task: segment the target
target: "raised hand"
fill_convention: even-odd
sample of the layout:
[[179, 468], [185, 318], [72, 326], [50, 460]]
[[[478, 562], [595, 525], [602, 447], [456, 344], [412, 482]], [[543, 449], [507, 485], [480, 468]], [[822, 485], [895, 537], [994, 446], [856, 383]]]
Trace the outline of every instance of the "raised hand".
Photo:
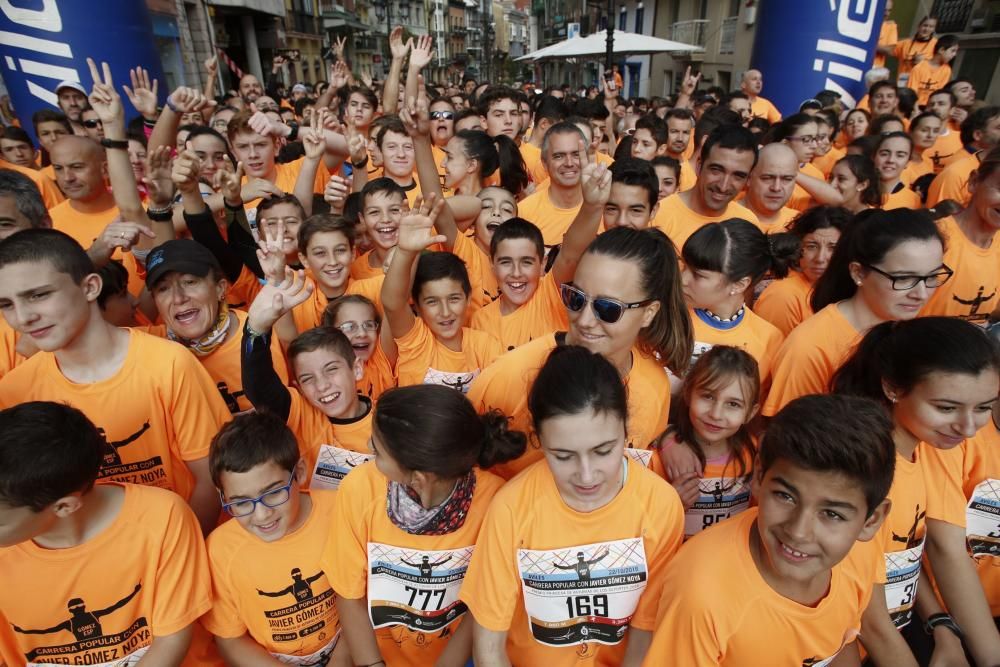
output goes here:
[[200, 91], [187, 87], [180, 87], [171, 93], [169, 99], [180, 114], [189, 113], [201, 111], [207, 107], [212, 107], [216, 105], [215, 101], [208, 98]]
[[[609, 201], [612, 181], [612, 174], [606, 165], [588, 161], [583, 167], [581, 173], [581, 185], [584, 201], [589, 205], [603, 206]], [[580, 145], [584, 145], [581, 140]]]
[[267, 281], [252, 303], [247, 313], [247, 321], [251, 329], [258, 332], [265, 332], [270, 331], [279, 318], [310, 298], [315, 288], [313, 282], [305, 278], [304, 271], [295, 272], [286, 267], [280, 282]]
[[366, 87], [370, 89], [373, 88], [373, 80], [371, 76], [366, 71], [361, 74], [362, 81]]
[[345, 61], [341, 59], [334, 63], [331, 69], [331, 76], [330, 85], [335, 89], [346, 87], [349, 76], [349, 71]]
[[285, 124], [277, 120], [274, 120], [261, 111], [255, 111], [247, 122], [254, 131], [263, 136], [272, 136], [282, 138], [287, 137], [290, 133], [290, 128]]
[[271, 182], [261, 178], [248, 179], [242, 187], [241, 193], [241, 197], [244, 202], [248, 202], [253, 201], [259, 198], [268, 199], [273, 195], [279, 195], [284, 194], [283, 191]]
[[412, 47], [409, 64], [411, 70], [421, 70], [432, 62], [434, 55], [434, 39], [429, 35], [425, 35], [418, 38]]
[[204, 67], [207, 74], [210, 79], [215, 77], [217, 73], [218, 69], [218, 60], [217, 56], [212, 56], [203, 62]]
[[285, 275], [286, 265], [285, 261], [284, 244], [285, 228], [284, 223], [279, 220], [276, 224], [261, 228], [265, 237], [257, 239], [258, 247], [256, 254], [265, 277], [268, 281], [276, 284], [281, 283]]
[[327, 109], [323, 108], [315, 110], [311, 122], [305, 129], [300, 132], [300, 136], [305, 152], [305, 156], [307, 160], [316, 161], [320, 160], [323, 156], [326, 150], [326, 141], [323, 131], [326, 117], [329, 113]]
[[198, 184], [201, 168], [201, 162], [197, 156], [191, 148], [189, 144], [187, 149], [179, 153], [174, 161], [171, 171], [171, 179], [179, 191], [183, 193], [199, 192]]
[[344, 50], [346, 42], [346, 35], [344, 36], [335, 38], [332, 46], [334, 53], [339, 61], [344, 61]]
[[233, 205], [242, 204], [242, 181], [244, 174], [244, 165], [240, 161], [234, 169], [231, 159], [226, 155], [223, 167], [217, 170], [213, 177], [213, 187], [218, 191], [222, 192], [225, 201]]
[[108, 224], [92, 245], [89, 252], [92, 260], [102, 265], [111, 259], [112, 255], [118, 247], [127, 252], [139, 243], [142, 235], [154, 240], [157, 236], [149, 227], [136, 223], [117, 220]]
[[700, 71], [694, 75], [691, 74], [691, 68], [689, 65], [686, 69], [680, 88], [680, 93], [689, 96], [693, 95], [702, 77], [702, 73]]
[[403, 31], [402, 27], [398, 26], [391, 31], [389, 38], [389, 42], [391, 54], [394, 59], [404, 59], [412, 45], [412, 41], [403, 42], [402, 37]]
[[148, 71], [141, 67], [130, 70], [131, 89], [123, 84], [123, 89], [136, 110], [146, 119], [155, 119], [157, 115], [157, 105], [158, 81], [154, 79], [151, 85]]
[[143, 181], [147, 188], [151, 204], [156, 208], [161, 208], [169, 205], [174, 196], [174, 185], [171, 166], [172, 158], [172, 148], [168, 146], [159, 146], [147, 155], [147, 163], [146, 174]]
[[338, 175], [332, 175], [326, 184], [323, 195], [324, 200], [330, 205], [332, 211], [339, 215], [343, 213], [347, 198], [350, 193], [350, 183], [345, 179]]
[[398, 248], [401, 250], [419, 253], [434, 244], [447, 242], [447, 236], [434, 233], [434, 224], [444, 205], [444, 200], [437, 198], [435, 194], [430, 194], [427, 199], [422, 200], [418, 198], [414, 207], [401, 220], [399, 230]]
[[102, 73], [98, 72], [97, 64], [90, 58], [86, 58], [93, 82], [92, 92], [88, 99], [91, 105], [105, 126], [117, 123], [124, 128], [124, 112], [120, 97], [115, 89], [110, 69], [108, 63], [101, 63]]

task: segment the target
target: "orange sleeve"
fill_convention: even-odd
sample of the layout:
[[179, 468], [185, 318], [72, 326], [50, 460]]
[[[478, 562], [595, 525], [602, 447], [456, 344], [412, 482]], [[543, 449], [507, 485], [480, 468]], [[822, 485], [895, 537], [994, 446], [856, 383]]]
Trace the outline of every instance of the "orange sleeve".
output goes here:
[[755, 313], [773, 325], [786, 336], [804, 319], [800, 302], [790, 285], [783, 284], [784, 279], [789, 281], [790, 277], [780, 280], [776, 280], [767, 287], [755, 303], [753, 309]]
[[[709, 582], [707, 587], [694, 586], [690, 584], [692, 572], [679, 570], [676, 566], [668, 569], [663, 588], [665, 592], [656, 631], [643, 663], [644, 667], [654, 667], [658, 665], [683, 665], [687, 667], [715, 667], [722, 663], [724, 638], [716, 615], [717, 611], [721, 612], [719, 600], [725, 599], [726, 590], [718, 591], [714, 583]], [[721, 597], [715, 598], [712, 593], [721, 593]]]
[[930, 208], [947, 199], [953, 200], [962, 205], [966, 204], [971, 198], [968, 188], [969, 177], [973, 168], [972, 163], [956, 162], [941, 172], [931, 183], [928, 193], [926, 206]]
[[[172, 364], [172, 381], [169, 411], [175, 430], [175, 438], [181, 458], [187, 462], [207, 457], [211, 440], [225, 423], [229, 421], [230, 414], [209, 374], [193, 355], [180, 349]], [[148, 359], [145, 363], [158, 363], [153, 359]]]
[[374, 462], [368, 462], [356, 468], [346, 475], [338, 487], [332, 518], [330, 535], [321, 558], [321, 565], [332, 587], [337, 594], [348, 599], [361, 599], [367, 596], [367, 569], [368, 561], [367, 550], [369, 527], [367, 521], [371, 499], [371, 478], [381, 475], [372, 469]]
[[241, 618], [238, 595], [229, 577], [230, 570], [234, 567], [232, 549], [233, 537], [225, 526], [216, 529], [208, 538], [208, 555], [212, 578], [213, 604], [211, 610], [201, 618], [201, 622], [211, 634], [224, 638], [237, 638], [247, 632], [247, 627]]
[[516, 568], [516, 557], [513, 551], [517, 542], [515, 508], [502, 501], [495, 499], [488, 511], [479, 535], [474, 553], [462, 587], [460, 597], [467, 605], [477, 622], [484, 627], [495, 632], [503, 632], [509, 630], [518, 603], [521, 587], [519, 574]]
[[656, 508], [659, 515], [657, 526], [661, 533], [657, 551], [648, 561], [649, 567], [647, 586], [639, 600], [636, 610], [629, 624], [641, 630], [655, 631], [658, 608], [662, 595], [667, 567], [682, 545], [684, 534], [684, 513], [683, 506], [674, 488], [658, 477], [649, 481], [659, 485], [666, 485], [667, 501]]
[[149, 525], [148, 529], [162, 536], [162, 549], [155, 584], [152, 625], [156, 636], [165, 636], [177, 632], [191, 624], [210, 609], [212, 602], [210, 570], [202, 532], [195, 515], [179, 496], [174, 495], [172, 505], [165, 522], [159, 525]]
[[773, 416], [794, 399], [807, 394], [826, 393], [826, 385], [829, 380], [829, 372], [824, 363], [819, 352], [811, 341], [803, 341], [795, 337], [789, 337], [778, 352], [772, 375], [772, 384], [762, 413], [766, 416]]
[[927, 446], [921, 452], [925, 458], [924, 465], [928, 474], [926, 487], [928, 499], [925, 518], [942, 521], [965, 528], [966, 524], [966, 509], [967, 501], [964, 489], [964, 461], [971, 447], [976, 447], [975, 438], [968, 440], [958, 447], [948, 450]]

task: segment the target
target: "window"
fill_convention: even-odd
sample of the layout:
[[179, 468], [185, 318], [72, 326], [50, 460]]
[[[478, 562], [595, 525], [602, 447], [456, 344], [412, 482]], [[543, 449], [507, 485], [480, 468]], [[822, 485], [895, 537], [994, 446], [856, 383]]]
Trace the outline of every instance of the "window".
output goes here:
[[627, 31], [627, 11], [625, 7], [621, 7], [619, 18], [619, 22], [618, 29], [622, 31]]
[[642, 3], [639, 3], [636, 11], [635, 20], [635, 28], [634, 32], [638, 34], [642, 34], [643, 30], [644, 10]]

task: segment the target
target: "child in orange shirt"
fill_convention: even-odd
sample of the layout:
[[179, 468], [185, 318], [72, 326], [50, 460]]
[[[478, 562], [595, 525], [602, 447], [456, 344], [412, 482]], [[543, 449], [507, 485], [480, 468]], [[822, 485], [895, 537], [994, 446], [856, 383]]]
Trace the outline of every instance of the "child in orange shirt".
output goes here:
[[215, 637], [215, 643], [226, 662], [233, 665], [338, 664], [347, 662], [346, 650], [338, 644], [340, 629], [334, 602], [335, 595], [320, 562], [333, 518], [333, 494], [303, 492], [307, 471], [293, 433], [277, 418], [265, 413], [242, 414], [222, 428], [213, 441], [208, 461], [225, 511], [235, 519], [219, 526], [209, 537], [207, 545], [213, 581], [214, 605], [201, 622]]
[[11, 667], [46, 663], [99, 665], [151, 663], [179, 665], [186, 655], [196, 619], [212, 607], [212, 595], [208, 564], [197, 520], [181, 498], [165, 490], [127, 484], [96, 484], [106, 448], [105, 436], [81, 412], [65, 404], [31, 401], [0, 412], [0, 427], [4, 435], [0, 448], [0, 651], [0, 662]]
[[390, 253], [398, 242], [399, 223], [405, 211], [409, 208], [405, 190], [390, 178], [378, 178], [367, 182], [362, 190], [362, 206], [360, 216], [373, 246], [370, 251], [357, 257], [351, 265], [351, 278], [360, 279], [382, 275], [389, 261]]
[[[862, 625], [862, 642], [876, 663], [900, 665], [913, 658], [904, 643], [909, 643], [920, 663], [959, 664], [963, 662], [962, 638], [945, 624], [933, 626], [933, 643], [928, 643], [919, 623], [912, 623], [914, 609], [922, 621], [941, 617], [944, 613], [921, 566], [926, 536], [926, 522], [931, 519], [958, 524], [963, 517], [962, 504], [946, 502], [941, 493], [941, 481], [948, 474], [939, 457], [928, 457], [929, 449], [955, 449], [987, 423], [1000, 386], [1000, 353], [979, 327], [955, 318], [923, 317], [908, 321], [883, 323], [871, 329], [835, 376], [832, 385], [835, 392], [863, 396], [883, 403], [893, 416], [896, 455], [895, 476], [888, 496], [893, 505], [878, 540], [885, 559], [884, 584], [877, 585]], [[935, 567], [933, 555], [927, 561]]]
[[376, 408], [370, 444], [376, 459], [355, 469], [345, 479], [338, 492], [329, 539], [321, 561], [337, 596], [336, 602], [344, 637], [354, 665], [465, 665], [471, 654], [472, 624], [464, 618], [467, 608], [459, 594], [486, 512], [503, 481], [483, 469], [518, 456], [525, 448], [524, 434], [508, 430], [506, 418], [496, 413], [480, 416], [462, 394], [438, 385], [415, 385], [386, 391]]
[[[466, 393], [473, 378], [503, 352], [499, 342], [493, 335], [464, 327], [471, 289], [468, 274], [460, 259], [449, 252], [431, 252], [420, 255], [422, 251], [435, 243], [445, 241], [444, 236], [433, 234], [433, 224], [445, 203], [433, 194], [400, 222], [396, 251], [390, 263], [382, 289], [382, 302], [387, 320], [398, 349], [397, 372], [399, 387], [417, 384], [441, 384]], [[411, 310], [410, 296], [414, 305]]]
[[794, 400], [770, 422], [762, 440], [753, 482], [756, 506], [691, 539], [670, 564], [664, 577], [656, 629], [644, 665], [683, 665], [687, 667], [770, 665], [830, 665], [838, 655], [849, 664], [858, 664], [856, 640], [881, 562], [877, 551], [866, 543], [876, 536], [891, 506], [886, 497], [893, 479], [894, 457], [891, 422], [881, 407], [868, 399], [815, 395]]
[[537, 375], [527, 400], [544, 457], [502, 488], [489, 510], [461, 595], [475, 619], [473, 645], [476, 664], [488, 667], [503, 665], [637, 665], [644, 656], [654, 622], [663, 571], [683, 540], [683, 508], [675, 490], [625, 453], [627, 398], [618, 370], [606, 358], [576, 345], [555, 348]]
[[375, 401], [384, 391], [396, 385], [394, 369], [382, 347], [382, 319], [375, 304], [366, 297], [358, 294], [349, 294], [332, 300], [324, 310], [321, 326], [337, 328], [348, 337], [356, 357], [363, 365], [363, 375], [357, 384], [358, 392]]
[[102, 285], [86, 252], [69, 236], [51, 229], [24, 230], [0, 242], [0, 309], [11, 326], [41, 350], [0, 379], [0, 406], [9, 407], [25, 401], [48, 400], [64, 402], [79, 409], [101, 428], [107, 439], [100, 479], [153, 485], [172, 490], [189, 502], [207, 533], [216, 525], [219, 513], [207, 466], [208, 444], [230, 415], [213, 380], [194, 355], [179, 345], [139, 331], [114, 327], [103, 320], [97, 301]]
[[678, 492], [685, 509], [685, 539], [749, 508], [751, 474], [755, 448], [748, 426], [759, 410], [760, 386], [758, 364], [749, 353], [734, 347], [718, 345], [705, 352], [694, 364], [684, 381], [677, 410], [677, 420], [657, 442], [653, 468], [658, 472], [662, 471]]
[[908, 187], [901, 179], [903, 171], [909, 163], [912, 150], [912, 138], [904, 132], [890, 132], [880, 136], [873, 155], [873, 161], [879, 177], [884, 209], [905, 208], [917, 209], [922, 207], [919, 195]]
[[794, 329], [779, 349], [772, 375], [772, 385], [762, 410], [764, 416], [772, 416], [795, 397], [827, 391], [830, 379], [865, 331], [881, 322], [914, 318], [936, 289], [948, 280], [952, 272], [943, 262], [943, 239], [937, 226], [926, 211], [897, 210], [891, 211], [873, 210], [854, 219], [846, 229], [834, 252], [827, 269], [815, 284], [810, 302], [815, 314]]
[[309, 473], [308, 487], [335, 489], [348, 470], [369, 459], [367, 443], [371, 433], [372, 399], [357, 392], [357, 383], [363, 376], [363, 367], [346, 335], [333, 327], [316, 327], [297, 336], [288, 346], [287, 355], [295, 388], [286, 387], [277, 375], [271, 363], [272, 330], [278, 320], [312, 295], [312, 283], [286, 269], [286, 279], [281, 284], [267, 283], [251, 306], [243, 331], [242, 368], [247, 395], [257, 409], [265, 408], [285, 421], [296, 436]]
[[757, 361], [763, 386], [769, 384], [771, 370], [776, 353], [784, 338], [778, 329], [752, 311], [745, 303], [752, 296], [754, 287], [768, 272], [783, 279], [800, 253], [800, 242], [797, 236], [787, 233], [766, 234], [748, 221], [731, 219], [717, 223], [708, 223], [693, 234], [684, 245], [682, 253], [683, 263], [682, 286], [687, 304], [691, 308], [695, 342], [693, 352], [693, 360], [715, 345], [731, 345], [748, 351]]
[[921, 61], [913, 66], [905, 85], [917, 93], [917, 104], [921, 106], [926, 105], [932, 93], [945, 87], [951, 79], [952, 69], [950, 65], [957, 55], [959, 50], [959, 39], [954, 35], [941, 35], [934, 44], [932, 57]]

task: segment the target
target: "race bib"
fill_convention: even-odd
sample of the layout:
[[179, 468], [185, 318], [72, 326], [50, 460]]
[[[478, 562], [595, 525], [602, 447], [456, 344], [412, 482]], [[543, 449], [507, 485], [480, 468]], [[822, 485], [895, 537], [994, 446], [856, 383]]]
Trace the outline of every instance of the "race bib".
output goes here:
[[411, 630], [426, 633], [435, 632], [453, 623], [467, 611], [467, 605], [459, 600], [459, 592], [473, 552], [473, 546], [441, 551], [420, 551], [376, 543], [368, 543], [368, 593], [370, 617], [374, 628], [403, 625]]
[[625, 455], [632, 459], [644, 467], [649, 467], [649, 463], [652, 457], [653, 451], [646, 449], [640, 449], [632, 447], [626, 447], [624, 450]]
[[453, 372], [441, 371], [433, 368], [429, 368], [426, 373], [423, 380], [423, 384], [439, 384], [459, 391], [464, 394], [468, 392], [470, 386], [473, 381], [480, 373], [479, 369], [469, 372], [457, 373]]
[[923, 543], [906, 550], [885, 554], [886, 578], [885, 592], [886, 596], [886, 603], [892, 620], [897, 629], [906, 626], [912, 618], [912, 610], [917, 589], [920, 572]]
[[685, 511], [685, 539], [690, 537], [709, 527], [749, 508], [750, 496], [750, 475], [734, 478], [702, 478], [699, 482], [699, 497], [691, 508]]
[[329, 662], [330, 657], [339, 639], [339, 631], [338, 634], [326, 645], [312, 654], [307, 656], [297, 656], [271, 652], [271, 655], [276, 659], [283, 664], [290, 665], [297, 667], [325, 667]]
[[986, 479], [977, 485], [967, 506], [966, 519], [966, 531], [968, 546], [971, 554], [974, 558], [991, 557], [1000, 557], [1000, 480], [992, 479]]
[[525, 607], [532, 636], [541, 644], [558, 647], [594, 642], [616, 645], [624, 639], [632, 616], [647, 583], [648, 571], [642, 538], [631, 538], [622, 540], [561, 548], [556, 550], [518, 550], [518, 562]]
[[347, 450], [332, 445], [322, 444], [319, 449], [315, 466], [312, 472], [310, 484], [310, 489], [317, 489], [336, 490], [344, 477], [354, 468], [374, 458], [374, 455]]

